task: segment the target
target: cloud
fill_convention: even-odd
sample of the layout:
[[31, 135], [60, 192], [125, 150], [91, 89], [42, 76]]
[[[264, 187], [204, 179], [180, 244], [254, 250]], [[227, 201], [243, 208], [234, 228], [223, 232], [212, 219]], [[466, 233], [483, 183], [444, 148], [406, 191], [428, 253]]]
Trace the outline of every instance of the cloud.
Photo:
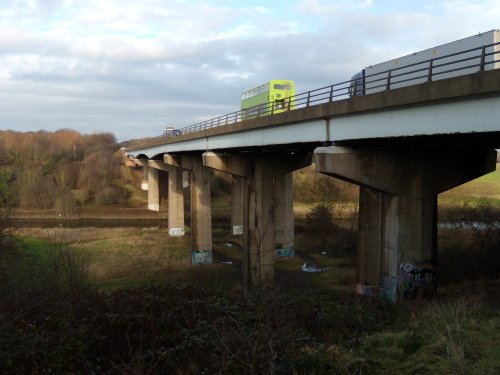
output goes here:
[[165, 123], [182, 127], [206, 118], [238, 110], [240, 92], [270, 79], [295, 79], [298, 91], [305, 91], [348, 79], [365, 66], [497, 27], [500, 16], [500, 5], [495, 1], [466, 1], [454, 0], [439, 2], [427, 0], [384, 1], [346, 0], [253, 1], [191, 0], [125, 0], [118, 2], [95, 0], [4, 0], [0, 15], [0, 128], [16, 128], [22, 130], [73, 128], [82, 132], [111, 131], [121, 140], [160, 134]]

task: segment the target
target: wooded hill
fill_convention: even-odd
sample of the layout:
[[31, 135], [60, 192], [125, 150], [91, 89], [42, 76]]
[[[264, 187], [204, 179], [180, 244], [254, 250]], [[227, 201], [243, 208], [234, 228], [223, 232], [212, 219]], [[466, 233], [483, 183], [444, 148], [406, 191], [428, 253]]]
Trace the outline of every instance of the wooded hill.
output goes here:
[[14, 187], [17, 194], [15, 206], [22, 209], [41, 209], [56, 208], [62, 210], [70, 210], [79, 205], [95, 205], [126, 204], [131, 194], [131, 184], [127, 184], [127, 176], [123, 176], [122, 153], [114, 135], [110, 133], [102, 133], [86, 135], [70, 129], [63, 129], [55, 132], [40, 131], [34, 132], [0, 131], [0, 171]]

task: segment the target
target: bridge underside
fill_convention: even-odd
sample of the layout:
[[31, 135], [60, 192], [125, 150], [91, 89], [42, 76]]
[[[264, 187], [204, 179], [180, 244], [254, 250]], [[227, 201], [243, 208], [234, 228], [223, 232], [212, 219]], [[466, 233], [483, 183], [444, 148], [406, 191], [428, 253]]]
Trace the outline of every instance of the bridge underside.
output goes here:
[[385, 138], [363, 138], [352, 140], [340, 141], [332, 142], [334, 146], [357, 148], [361, 149], [382, 150], [403, 150], [412, 149], [419, 150], [442, 148], [458, 147], [475, 149], [476, 148], [487, 148], [496, 149], [500, 148], [500, 130], [490, 132], [472, 133], [460, 134], [462, 133], [427, 135], [409, 136]]
[[[435, 272], [437, 263], [437, 194], [493, 171], [496, 167], [496, 151], [488, 148], [472, 148], [450, 147], [446, 148], [394, 150], [376, 151], [334, 146], [315, 149], [314, 158], [317, 171], [332, 176], [360, 185], [359, 238], [357, 281], [359, 285], [377, 286], [385, 289], [385, 293], [393, 299], [397, 297], [402, 282], [400, 273], [407, 267], [418, 269], [425, 266], [429, 272]], [[427, 279], [423, 291], [427, 292], [435, 286], [432, 279]]]

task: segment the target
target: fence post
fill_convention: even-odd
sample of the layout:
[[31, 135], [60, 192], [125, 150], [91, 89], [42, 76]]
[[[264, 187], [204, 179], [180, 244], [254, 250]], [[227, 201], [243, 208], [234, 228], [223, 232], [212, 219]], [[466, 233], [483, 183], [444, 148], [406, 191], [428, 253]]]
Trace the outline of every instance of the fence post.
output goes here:
[[482, 49], [480, 65], [480, 70], [482, 73], [485, 69], [485, 60], [486, 46], [483, 46]]
[[311, 93], [309, 90], [307, 97], [306, 107], [309, 107], [310, 101], [310, 93]]
[[274, 114], [275, 104], [275, 103], [273, 100], [271, 103], [271, 115]]
[[428, 77], [427, 82], [431, 82], [432, 81], [432, 77], [433, 71], [432, 73], [433, 67], [433, 59], [430, 59], [429, 64]]
[[386, 90], [390, 90], [391, 80], [391, 78], [392, 70], [389, 70], [388, 73], [387, 81]]
[[291, 97], [288, 97], [288, 101], [287, 110], [290, 111], [291, 105]]
[[331, 102], [333, 99], [333, 85], [330, 86], [329, 102]]

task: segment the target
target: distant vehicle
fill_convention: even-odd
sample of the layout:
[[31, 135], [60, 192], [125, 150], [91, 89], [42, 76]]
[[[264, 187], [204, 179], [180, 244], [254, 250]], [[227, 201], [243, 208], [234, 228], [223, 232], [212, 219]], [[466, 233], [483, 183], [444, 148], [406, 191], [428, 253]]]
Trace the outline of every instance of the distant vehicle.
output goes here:
[[176, 129], [175, 126], [167, 126], [165, 131], [164, 133], [165, 137], [174, 136], [178, 136], [182, 134], [182, 130], [180, 129]]
[[474, 73], [480, 70], [481, 66], [486, 70], [500, 68], [500, 44], [495, 44], [500, 42], [500, 29], [486, 32], [438, 46], [398, 58], [367, 67], [352, 77], [349, 89], [349, 96], [360, 96], [383, 91], [387, 88], [389, 79], [391, 89], [427, 82], [429, 77], [429, 73], [432, 73], [432, 80], [437, 80]]
[[242, 120], [253, 118], [260, 116], [278, 113], [294, 108], [294, 104], [292, 98], [295, 94], [295, 89], [294, 82], [290, 80], [272, 80], [261, 85], [243, 92], [241, 96], [241, 116]]

